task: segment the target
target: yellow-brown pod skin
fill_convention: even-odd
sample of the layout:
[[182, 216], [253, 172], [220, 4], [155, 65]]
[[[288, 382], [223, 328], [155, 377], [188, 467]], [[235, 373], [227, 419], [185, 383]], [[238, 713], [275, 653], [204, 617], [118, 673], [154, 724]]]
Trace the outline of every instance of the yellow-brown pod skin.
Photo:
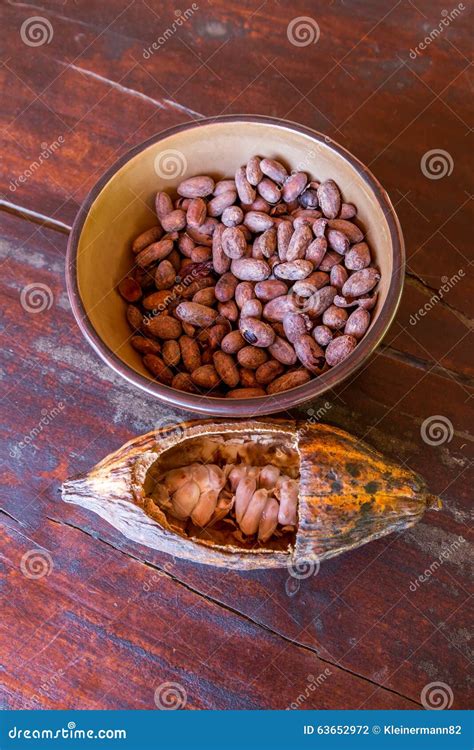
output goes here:
[[315, 557], [322, 559], [336, 555], [390, 533], [410, 527], [420, 519], [433, 497], [427, 493], [425, 483], [419, 476], [389, 460], [357, 438], [337, 428], [319, 423], [313, 424], [299, 424], [298, 445], [301, 460], [300, 477], [299, 525], [296, 542], [295, 557], [301, 560]]
[[[386, 459], [357, 438], [332, 426], [266, 418], [260, 421], [197, 421], [185, 422], [135, 438], [104, 459], [87, 474], [66, 481], [62, 489], [63, 499], [80, 505], [95, 512], [132, 540], [158, 550], [199, 563], [238, 569], [272, 568], [283, 567], [310, 560], [321, 561], [395, 531], [400, 531], [416, 523], [434, 499], [427, 492], [424, 482], [415, 474]], [[262, 548], [256, 542], [248, 549], [215, 543], [211, 540], [194, 539], [178, 533], [170, 525], [165, 515], [148, 495], [147, 486], [150, 468], [166, 452], [182, 446], [183, 465], [188, 465], [189, 451], [185, 441], [195, 437], [230, 436], [234, 434], [275, 436], [287, 441], [300, 455], [298, 523], [294, 547], [276, 551]]]

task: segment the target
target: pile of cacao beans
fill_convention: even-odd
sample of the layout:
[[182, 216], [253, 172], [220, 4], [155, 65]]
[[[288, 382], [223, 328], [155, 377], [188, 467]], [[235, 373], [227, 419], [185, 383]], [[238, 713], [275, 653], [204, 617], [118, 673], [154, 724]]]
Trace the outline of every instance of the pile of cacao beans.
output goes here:
[[306, 382], [348, 358], [369, 328], [380, 276], [361, 228], [356, 223], [357, 207], [343, 201], [338, 185], [331, 179], [319, 183], [300, 170], [290, 174], [280, 161], [254, 156], [233, 177], [217, 181], [203, 174], [180, 182], [174, 200], [166, 191], [156, 194], [157, 224], [139, 235], [132, 244], [134, 267], [117, 287], [128, 304], [126, 317], [133, 331], [130, 344], [143, 355], [145, 367], [158, 381], [182, 391], [243, 399], [277, 393]]

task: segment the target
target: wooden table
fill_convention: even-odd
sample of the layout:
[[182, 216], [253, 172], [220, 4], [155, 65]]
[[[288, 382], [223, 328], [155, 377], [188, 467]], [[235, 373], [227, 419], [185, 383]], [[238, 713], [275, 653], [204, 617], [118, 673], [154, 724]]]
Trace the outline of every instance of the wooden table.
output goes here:
[[[468, 545], [472, 490], [472, 346], [473, 278], [469, 268], [473, 229], [469, 217], [468, 10], [447, 18], [442, 0], [288, 3], [254, 0], [203, 1], [181, 8], [182, 22], [172, 2], [137, 1], [12, 3], [5, 3], [4, 109], [5, 179], [2, 219], [3, 423], [5, 438], [2, 502], [2, 705], [12, 708], [84, 708], [155, 709], [154, 691], [165, 683], [178, 683], [190, 709], [372, 708], [418, 708], [424, 687], [438, 681], [454, 708], [467, 707], [469, 679], [469, 590]], [[64, 259], [68, 233], [81, 201], [103, 171], [130, 148], [164, 128], [199, 117], [246, 111], [291, 119], [326, 133], [367, 163], [391, 195], [406, 235], [408, 258], [405, 292], [397, 318], [383, 345], [359, 373], [330, 394], [326, 421], [347, 429], [427, 478], [431, 492], [443, 497], [443, 511], [427, 513], [420, 525], [323, 564], [318, 574], [302, 581], [298, 590], [286, 591], [287, 571], [239, 573], [192, 565], [131, 543], [95, 515], [61, 502], [58, 489], [64, 478], [84, 471], [131, 437], [151, 429], [163, 415], [176, 416], [111, 373], [87, 345], [73, 320], [65, 290]], [[449, 288], [439, 302], [434, 296], [444, 282]], [[306, 36], [300, 20], [310, 12]], [[38, 568], [30, 551], [41, 550]]]

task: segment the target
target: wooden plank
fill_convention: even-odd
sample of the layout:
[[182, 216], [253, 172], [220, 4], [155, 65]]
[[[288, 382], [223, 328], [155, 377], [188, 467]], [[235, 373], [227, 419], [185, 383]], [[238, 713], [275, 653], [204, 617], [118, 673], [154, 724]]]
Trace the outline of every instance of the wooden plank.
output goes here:
[[[4, 509], [21, 523], [20, 531], [52, 551], [63, 535], [70, 545], [58, 554], [58, 565], [71, 566], [80, 588], [95, 564], [107, 559], [109, 547], [64, 524], [74, 524], [127, 554], [122, 565], [133, 566], [133, 576], [117, 573], [112, 590], [133, 588], [136, 568], [152, 577], [160, 574], [129, 557], [149, 562], [190, 589], [195, 602], [205, 601], [231, 609], [251, 622], [250, 627], [266, 627], [282, 648], [281, 636], [316, 652], [321, 658], [370, 682], [370, 691], [362, 696], [369, 707], [378, 707], [377, 686], [386, 686], [418, 703], [423, 686], [437, 678], [456, 688], [456, 707], [464, 706], [467, 693], [465, 626], [469, 581], [466, 563], [467, 543], [453, 546], [460, 535], [467, 539], [472, 481], [469, 472], [471, 418], [466, 385], [378, 352], [360, 373], [329, 395], [323, 419], [349, 430], [427, 477], [431, 491], [442, 495], [446, 505], [441, 513], [430, 512], [413, 532], [382, 540], [324, 564], [318, 574], [300, 582], [298, 590], [286, 570], [240, 574], [191, 565], [131, 543], [94, 515], [59, 502], [58, 489], [65, 477], [84, 471], [135, 434], [151, 429], [158, 418], [174, 415], [112, 375], [84, 343], [69, 310], [62, 276], [65, 236], [12, 217], [6, 217], [1, 281], [4, 294], [4, 392], [2, 421], [9, 442], [3, 499]], [[25, 313], [19, 302], [20, 289], [32, 282], [45, 284], [52, 290], [53, 306], [40, 313]], [[421, 422], [439, 413], [453, 422], [453, 439], [437, 447], [425, 444], [420, 435]], [[91, 677], [91, 692], [84, 701], [100, 699], [102, 684], [90, 668], [95, 653], [79, 664], [84, 683]], [[424, 584], [409, 589], [450, 544], [451, 554]], [[219, 694], [209, 695], [207, 706], [230, 706], [242, 699]], [[51, 639], [64, 622], [76, 634], [84, 625], [60, 619], [51, 625]], [[23, 700], [26, 694], [12, 676], [9, 691]], [[167, 606], [162, 602], [153, 610], [158, 622], [167, 617]], [[141, 685], [136, 707], [146, 707], [145, 685]], [[44, 411], [51, 414], [55, 415], [43, 429], [37, 429]], [[269, 685], [279, 680], [275, 666], [269, 667]], [[297, 412], [301, 418], [312, 417], [309, 404]], [[208, 687], [201, 684], [194, 694], [207, 696]], [[96, 624], [84, 624], [88, 638]], [[93, 580], [101, 591], [104, 585], [98, 575]], [[65, 700], [62, 687], [57, 687], [58, 699]], [[316, 410], [327, 401], [324, 397], [312, 407]], [[31, 621], [41, 623], [42, 609]], [[146, 632], [149, 623], [140, 620], [140, 628]], [[118, 689], [110, 699], [110, 708], [117, 699]], [[100, 638], [101, 649], [106, 641], [105, 629]], [[63, 591], [51, 595], [62, 602]], [[335, 707], [337, 694], [327, 699]], [[28, 689], [35, 689], [32, 672]], [[87, 552], [77, 554], [82, 543]], [[186, 416], [179, 411], [177, 422]]]
[[[320, 660], [314, 653], [285, 641], [180, 585], [167, 575], [160, 574], [79, 532], [57, 524], [44, 523], [31, 539], [10, 525], [2, 531], [5, 600], [0, 628], [10, 653], [5, 653], [2, 682], [8, 708], [155, 709], [154, 694], [166, 682], [178, 683], [181, 696], [187, 694], [187, 709], [243, 709], [286, 708], [304, 693], [304, 708], [356, 707], [375, 690], [369, 682]], [[413, 708], [417, 705], [385, 689], [372, 702], [376, 708]], [[28, 576], [40, 570], [24, 557], [39, 547], [36, 560], [46, 574], [35, 579]], [[309, 687], [320, 673], [330, 689]]]
[[[159, 10], [117, 0], [106, 4], [88, 4], [66, 9], [46, 3], [44, 11], [55, 31], [51, 43], [26, 50], [18, 32], [7, 36], [7, 66], [3, 69], [9, 92], [5, 116], [6, 134], [7, 196], [22, 205], [70, 224], [84, 195], [105, 168], [131, 146], [162, 129], [200, 114], [211, 115], [244, 111], [286, 117], [328, 133], [370, 166], [392, 196], [406, 234], [410, 270], [436, 291], [444, 276], [450, 278], [462, 268], [467, 272], [469, 256], [467, 206], [470, 172], [464, 153], [469, 113], [465, 95], [469, 44], [468, 18], [461, 15], [422, 53], [412, 59], [410, 53], [426, 35], [426, 23], [437, 24], [442, 16], [443, 2], [419, 4], [394, 3], [390, 8], [379, 0], [356, 10], [348, 24], [346, 7], [338, 4], [313, 13], [321, 31], [318, 43], [295, 48], [288, 39], [288, 26], [299, 10], [293, 6], [260, 7], [258, 2], [215, 3], [198, 9], [179, 29], [173, 27], [175, 7], [169, 2], [161, 3]], [[7, 185], [28, 170], [44, 143], [63, 134], [65, 143], [49, 159], [47, 169], [38, 170], [12, 193]], [[432, 150], [446, 150], [454, 171], [440, 179], [430, 179], [420, 170], [423, 155]], [[451, 306], [472, 317], [472, 277], [452, 287], [448, 296]], [[17, 30], [33, 11], [28, 4], [5, 7], [6, 23]], [[147, 58], [144, 53], [157, 36], [171, 27], [167, 43]], [[400, 53], [393, 52], [394, 34]]]

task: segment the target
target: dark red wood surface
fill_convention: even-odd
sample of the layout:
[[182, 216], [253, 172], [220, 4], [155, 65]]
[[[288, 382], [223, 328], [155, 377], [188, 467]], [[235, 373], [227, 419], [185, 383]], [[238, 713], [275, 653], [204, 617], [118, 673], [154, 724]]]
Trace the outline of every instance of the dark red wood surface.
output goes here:
[[[469, 706], [471, 622], [469, 552], [472, 487], [473, 288], [470, 201], [469, 10], [462, 11], [419, 55], [409, 56], [444, 16], [444, 3], [374, 0], [354, 3], [200, 2], [190, 18], [148, 59], [142, 52], [174, 25], [173, 4], [123, 0], [69, 3], [61, 2], [4, 4], [3, 111], [4, 167], [1, 244], [2, 332], [2, 528], [1, 705], [12, 708], [155, 708], [154, 690], [165, 682], [176, 682], [187, 692], [187, 708], [286, 708], [304, 694], [303, 708], [417, 708], [425, 685], [442, 681], [452, 691], [454, 708]], [[97, 516], [60, 501], [59, 486], [66, 477], [85, 471], [130, 438], [173, 416], [179, 421], [191, 416], [164, 408], [111, 373], [87, 345], [74, 322], [65, 291], [64, 262], [67, 233], [83, 197], [105, 169], [132, 146], [166, 127], [201, 117], [241, 111], [285, 117], [327, 133], [368, 164], [391, 195], [403, 227], [409, 253], [405, 290], [397, 319], [379, 350], [357, 375], [324, 398], [295, 412], [301, 416], [329, 401], [324, 420], [344, 428], [426, 477], [431, 492], [443, 497], [443, 510], [427, 513], [418, 526], [322, 564], [320, 571], [288, 591], [288, 571], [227, 572], [179, 561], [128, 541]], [[287, 38], [289, 22], [309, 15], [321, 30], [318, 42], [297, 48]], [[49, 43], [31, 47], [22, 40], [21, 26], [34, 15], [48, 19], [53, 32]], [[21, 302], [21, 292], [31, 283], [51, 289], [51, 306], [41, 312], [27, 312]], [[443, 150], [453, 171], [438, 180], [426, 177], [419, 165], [427, 152]], [[421, 425], [436, 415], [452, 426], [452, 438], [434, 446], [422, 440]], [[36, 548], [52, 559], [49, 574], [35, 580], [24, 575], [21, 560]], [[31, 168], [43, 148], [61, 136], [62, 143], [40, 168]], [[463, 272], [439, 303], [431, 300], [445, 278]], [[429, 302], [430, 310], [413, 325], [413, 316]], [[308, 690], [312, 676], [323, 675], [318, 688]], [[428, 581], [413, 585], [428, 570]]]

